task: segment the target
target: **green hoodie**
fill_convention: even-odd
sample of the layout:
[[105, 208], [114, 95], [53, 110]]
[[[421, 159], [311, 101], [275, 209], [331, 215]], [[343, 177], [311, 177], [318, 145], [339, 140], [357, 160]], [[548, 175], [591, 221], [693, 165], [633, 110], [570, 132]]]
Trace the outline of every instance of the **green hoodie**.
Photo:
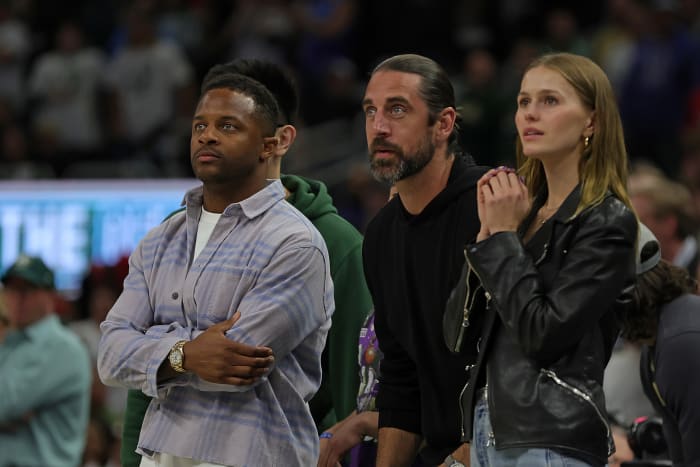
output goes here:
[[283, 175], [280, 180], [290, 193], [287, 201], [302, 212], [320, 232], [326, 243], [330, 258], [330, 268], [334, 286], [335, 310], [322, 361], [323, 377], [321, 387], [310, 403], [313, 417], [320, 432], [348, 416], [356, 407], [356, 398], [359, 385], [359, 374], [357, 358], [359, 331], [372, 306], [371, 298], [364, 279], [362, 257], [362, 236], [349, 222], [339, 216], [325, 185], [321, 182], [291, 175]]
[[[322, 385], [310, 403], [311, 411], [319, 432], [325, 430], [351, 413], [356, 407], [356, 398], [359, 385], [359, 373], [357, 357], [359, 334], [362, 324], [372, 307], [371, 298], [364, 279], [362, 257], [362, 236], [349, 222], [339, 216], [325, 185], [321, 182], [291, 175], [283, 175], [280, 180], [290, 193], [287, 200], [307, 217], [320, 232], [326, 243], [329, 254], [331, 275], [334, 283], [335, 310], [322, 359]], [[135, 452], [144, 416], [151, 399], [138, 390], [129, 390], [124, 418], [121, 457], [123, 467], [139, 467], [141, 456]]]

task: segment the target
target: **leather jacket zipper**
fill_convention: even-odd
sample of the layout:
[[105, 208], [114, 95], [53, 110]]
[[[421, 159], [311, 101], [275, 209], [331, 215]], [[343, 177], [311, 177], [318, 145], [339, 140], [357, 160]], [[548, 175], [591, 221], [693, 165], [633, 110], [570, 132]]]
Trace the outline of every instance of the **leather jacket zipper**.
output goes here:
[[468, 267], [469, 267], [466, 279], [466, 287], [467, 291], [463, 311], [463, 319], [455, 344], [453, 351], [456, 353], [460, 351], [466, 329], [469, 327], [469, 315], [476, 299], [476, 295], [479, 290], [483, 288], [481, 284], [475, 289], [474, 294], [471, 294], [470, 279], [473, 270], [468, 263]]
[[[481, 279], [477, 272], [471, 265], [465, 249], [464, 255], [468, 265], [467, 283], [468, 291], [469, 292], [469, 277], [472, 271], [479, 281], [479, 288], [483, 288], [486, 301], [484, 309], [486, 313], [490, 309], [491, 295], [485, 288]], [[464, 410], [461, 403], [460, 405], [462, 438], [464, 438]], [[463, 333], [466, 328], [463, 326], [458, 337], [458, 342], [461, 344]], [[468, 379], [460, 394], [460, 401], [461, 397], [468, 387], [469, 383], [469, 379]], [[466, 304], [469, 299], [469, 294], [468, 293], [465, 303], [465, 318], [468, 318], [468, 312]], [[471, 371], [476, 365], [468, 365], [465, 369]], [[481, 352], [479, 345], [481, 338], [477, 344], [477, 353]], [[487, 380], [488, 378], [488, 371], [487, 373]], [[487, 388], [488, 386], [488, 380], [487, 382]]]
[[547, 257], [549, 246], [549, 241], [544, 244], [542, 253], [539, 258], [538, 257], [534, 263], [535, 266], [537, 266]]
[[611, 429], [606, 419], [598, 407], [593, 400], [592, 397], [582, 390], [564, 381], [553, 371], [549, 369], [541, 369], [540, 371], [552, 379], [557, 384], [583, 400], [594, 408], [599, 418], [605, 427], [606, 431], [608, 447], [608, 457], [614, 452], [614, 442], [611, 433]]
[[491, 426], [491, 430], [489, 431], [487, 440], [486, 447], [492, 446], [496, 447], [495, 433], [494, 422], [495, 417], [492, 417], [491, 414], [495, 413], [495, 401], [489, 396], [488, 369], [487, 367], [486, 374], [487, 382], [486, 382], [484, 395], [485, 401], [489, 410], [489, 422]]
[[465, 366], [465, 371], [467, 374], [467, 380], [465, 384], [460, 393], [460, 401], [459, 408], [460, 406], [461, 425], [460, 423], [461, 429], [461, 435], [463, 440], [465, 436], [464, 419], [464, 410], [463, 406], [461, 402], [464, 394], [468, 388], [471, 375], [471, 370], [477, 365], [474, 364]]
[[[460, 351], [461, 346], [463, 339], [464, 333], [466, 329], [469, 325], [469, 302], [471, 289], [470, 286], [470, 278], [472, 270], [471, 265], [467, 263], [468, 269], [465, 282], [466, 288], [466, 293], [464, 305], [463, 310], [463, 319], [455, 344], [454, 348], [452, 350], [456, 353]], [[465, 260], [466, 258], [466, 250], [465, 252]]]

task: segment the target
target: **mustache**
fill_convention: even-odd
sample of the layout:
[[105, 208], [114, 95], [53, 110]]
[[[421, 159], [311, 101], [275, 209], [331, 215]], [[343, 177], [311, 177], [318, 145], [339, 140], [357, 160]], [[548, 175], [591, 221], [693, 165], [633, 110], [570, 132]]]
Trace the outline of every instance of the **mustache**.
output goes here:
[[387, 141], [383, 138], [375, 138], [370, 145], [370, 152], [374, 153], [378, 151], [386, 151], [401, 152], [401, 148], [398, 146]]
[[223, 157], [221, 153], [211, 148], [207, 147], [203, 147], [196, 151], [194, 155], [195, 159], [197, 157], [201, 154], [210, 154], [216, 156], [220, 158]]

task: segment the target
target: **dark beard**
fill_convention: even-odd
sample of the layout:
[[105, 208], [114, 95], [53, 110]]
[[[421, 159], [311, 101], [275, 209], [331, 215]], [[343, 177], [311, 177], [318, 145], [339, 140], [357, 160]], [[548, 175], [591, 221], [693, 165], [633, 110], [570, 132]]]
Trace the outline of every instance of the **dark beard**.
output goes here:
[[[413, 153], [407, 156], [401, 148], [378, 138], [373, 141], [371, 146], [369, 155], [371, 172], [376, 180], [392, 185], [399, 181], [418, 173], [432, 160], [435, 150], [435, 146], [432, 142], [429, 135], [426, 135], [418, 149]], [[391, 160], [374, 160], [373, 155], [377, 146], [393, 151], [398, 162]]]

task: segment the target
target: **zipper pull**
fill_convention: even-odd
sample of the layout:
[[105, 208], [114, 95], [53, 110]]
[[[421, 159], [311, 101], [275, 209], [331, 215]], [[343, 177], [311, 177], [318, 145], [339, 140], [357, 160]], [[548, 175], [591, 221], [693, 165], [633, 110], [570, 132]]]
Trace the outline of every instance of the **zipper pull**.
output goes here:
[[488, 435], [488, 438], [486, 443], [486, 447], [494, 446], [495, 448], [495, 435], [493, 431], [490, 431]]

